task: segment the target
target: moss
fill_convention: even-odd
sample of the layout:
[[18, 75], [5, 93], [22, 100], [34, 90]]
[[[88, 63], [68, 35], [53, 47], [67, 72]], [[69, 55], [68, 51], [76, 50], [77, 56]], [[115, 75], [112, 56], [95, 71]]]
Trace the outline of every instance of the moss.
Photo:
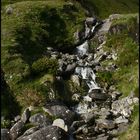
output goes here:
[[53, 74], [56, 74], [57, 72], [58, 65], [57, 60], [53, 59], [50, 59], [46, 57], [42, 57], [44, 58], [39, 59], [32, 64], [32, 71], [36, 73], [41, 73], [45, 72]]
[[[40, 82], [46, 74], [50, 74], [55, 75], [57, 67], [57, 61], [45, 57], [45, 53], [48, 47], [52, 47], [60, 51], [64, 51], [68, 52], [73, 50], [73, 43], [74, 39], [73, 35], [77, 30], [82, 28], [85, 17], [85, 11], [78, 2], [71, 4], [62, 0], [58, 0], [52, 1], [53, 0], [43, 1], [27, 1], [16, 0], [12, 1], [4, 1], [6, 6], [2, 5], [2, 37], [1, 41], [2, 47], [2, 65], [3, 69], [6, 74], [5, 79], [15, 99], [15, 100], [19, 101], [23, 108], [31, 103], [37, 102], [40, 104], [40, 100], [44, 103], [44, 98], [48, 100], [49, 87], [45, 85]], [[9, 15], [5, 12], [8, 6], [11, 6], [13, 9], [13, 13]], [[28, 93], [25, 89], [27, 89], [30, 91], [36, 91], [31, 93], [33, 94], [27, 99], [26, 97]], [[30, 99], [34, 97], [36, 99]]]

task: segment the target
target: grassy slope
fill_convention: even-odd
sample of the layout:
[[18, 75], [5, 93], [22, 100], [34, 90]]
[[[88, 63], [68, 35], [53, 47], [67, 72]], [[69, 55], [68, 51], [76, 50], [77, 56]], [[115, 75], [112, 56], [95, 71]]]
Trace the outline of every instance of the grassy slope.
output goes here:
[[[104, 50], [107, 51], [112, 52], [110, 51], [115, 50], [115, 52], [117, 52], [118, 59], [116, 61], [112, 60], [103, 61], [101, 65], [103, 66], [107, 66], [110, 62], [116, 64], [119, 69], [118, 70], [114, 72], [104, 73], [98, 73], [99, 76], [101, 81], [107, 82], [109, 84], [113, 83], [120, 92], [123, 93], [122, 97], [128, 96], [131, 92], [134, 92], [135, 96], [139, 97], [139, 93], [138, 76], [139, 69], [138, 64], [139, 46], [136, 40], [136, 36], [135, 35], [138, 30], [137, 15], [138, 14], [131, 14], [127, 15], [124, 15], [121, 19], [117, 20], [113, 20], [112, 27], [117, 26], [121, 26], [125, 27], [122, 31], [121, 33], [114, 34], [108, 35], [107, 42], [106, 42]], [[135, 108], [131, 119], [133, 123], [132, 124], [129, 128], [127, 132], [122, 134], [119, 138], [121, 140], [138, 140], [139, 131], [138, 130], [139, 124], [138, 126], [139, 118], [139, 113], [138, 108], [138, 104]]]
[[139, 0], [128, 0], [130, 1], [126, 0], [82, 0], [84, 4], [83, 3], [83, 7], [84, 5], [93, 11], [95, 15], [101, 18], [106, 18], [111, 14], [117, 14], [132, 13], [138, 12], [139, 4]]
[[[46, 71], [43, 73], [32, 75], [32, 64], [40, 59], [42, 59], [46, 56], [43, 55], [45, 50], [49, 46], [69, 51], [71, 46], [73, 43], [73, 36], [74, 32], [78, 29], [82, 28], [82, 23], [85, 18], [84, 10], [79, 3], [75, 3], [73, 7], [67, 2], [62, 1], [64, 0], [57, 0], [53, 1], [49, 0], [47, 1], [32, 1], [18, 2], [10, 5], [13, 9], [13, 14], [9, 15], [5, 13], [5, 7], [2, 7], [2, 37], [1, 41], [2, 61], [1, 60], [2, 67], [5, 73], [5, 79], [10, 88], [13, 92], [16, 97], [16, 101], [17, 99], [23, 107], [29, 105], [29, 102], [34, 102], [36, 99], [39, 104], [39, 99], [42, 100], [47, 96], [48, 91], [48, 87], [42, 84], [42, 79], [48, 72]], [[50, 65], [47, 67], [52, 67], [51, 62], [47, 65]], [[35, 95], [34, 99], [32, 97]], [[26, 97], [31, 96], [28, 98]], [[46, 65], [46, 63], [43, 64]]]

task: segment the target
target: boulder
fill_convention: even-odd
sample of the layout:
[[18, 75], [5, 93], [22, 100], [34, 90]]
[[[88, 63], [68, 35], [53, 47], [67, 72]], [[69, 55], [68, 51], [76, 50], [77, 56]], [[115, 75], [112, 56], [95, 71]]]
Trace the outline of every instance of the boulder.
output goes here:
[[46, 112], [52, 116], [55, 116], [60, 118], [64, 120], [66, 124], [67, 125], [71, 125], [71, 124], [73, 121], [75, 117], [75, 113], [73, 111], [69, 110], [69, 108], [63, 104], [59, 102], [52, 101], [52, 102], [46, 104], [45, 108], [44, 106]]
[[51, 120], [46, 117], [47, 116], [41, 113], [38, 113], [30, 117], [29, 121], [33, 124], [37, 125], [46, 126], [51, 124], [52, 123]]
[[69, 138], [68, 134], [62, 129], [56, 126], [48, 126], [46, 127], [41, 129], [37, 131], [30, 135], [21, 137], [22, 138], [16, 139], [19, 140], [68, 140]]
[[87, 17], [85, 21], [85, 23], [86, 23], [88, 27], [95, 26], [97, 21], [97, 19], [92, 17]]
[[52, 125], [55, 126], [57, 126], [61, 128], [67, 132], [68, 130], [67, 124], [66, 126], [65, 123], [63, 119], [57, 119], [55, 120], [54, 120]]
[[128, 123], [128, 119], [127, 119], [122, 116], [121, 116], [115, 119], [115, 121], [116, 124], [124, 123]]
[[72, 75], [71, 78], [72, 82], [78, 86], [80, 86], [80, 79], [78, 75]]
[[89, 96], [90, 97], [94, 100], [107, 100], [109, 97], [109, 95], [105, 93], [103, 93], [101, 89], [95, 89], [93, 90], [88, 94]]
[[65, 72], [72, 73], [73, 73], [76, 67], [76, 63], [71, 64], [67, 65]]
[[12, 140], [15, 140], [21, 133], [24, 126], [24, 122], [20, 120], [21, 121], [19, 121], [15, 124], [14, 125], [10, 130], [10, 133]]
[[100, 129], [113, 129], [115, 127], [115, 123], [111, 120], [103, 119], [98, 119], [96, 120], [97, 128]]
[[10, 134], [8, 129], [1, 129], [1, 140], [10, 140]]
[[13, 13], [13, 8], [10, 6], [6, 8], [6, 14], [10, 14], [9, 15]]
[[21, 117], [21, 119], [25, 124], [27, 122], [30, 116], [30, 112], [29, 108], [26, 108], [23, 113]]

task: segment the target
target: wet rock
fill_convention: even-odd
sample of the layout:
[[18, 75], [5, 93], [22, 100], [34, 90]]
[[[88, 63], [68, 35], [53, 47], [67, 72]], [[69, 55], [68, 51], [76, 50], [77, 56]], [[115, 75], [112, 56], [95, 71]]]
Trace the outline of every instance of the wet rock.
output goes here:
[[30, 116], [30, 113], [29, 108], [26, 108], [23, 113], [21, 117], [21, 119], [25, 124], [27, 122]]
[[19, 121], [15, 124], [14, 125], [10, 130], [10, 134], [12, 138], [12, 140], [15, 140], [21, 133], [24, 126], [24, 122], [23, 121]]
[[33, 124], [42, 126], [46, 126], [51, 124], [51, 120], [47, 118], [44, 114], [40, 113], [38, 113], [30, 117], [29, 121]]
[[66, 126], [65, 123], [63, 119], [57, 119], [55, 120], [54, 120], [52, 125], [55, 126], [57, 126], [61, 128], [67, 132], [68, 130], [67, 124]]
[[1, 129], [1, 140], [10, 140], [10, 134], [8, 129]]
[[16, 140], [68, 140], [69, 138], [68, 134], [62, 129], [56, 126], [48, 126], [46, 127], [41, 129], [37, 131], [32, 134], [27, 136], [23, 136], [22, 138]]
[[114, 122], [112, 120], [102, 119], [98, 119], [96, 120], [97, 126], [97, 128], [100, 129], [113, 129], [115, 126]]
[[47, 109], [45, 111], [51, 115], [52, 116], [56, 116], [64, 120], [67, 125], [69, 125], [73, 122], [75, 115], [76, 114], [72, 111], [68, 109], [68, 107], [61, 103], [57, 102], [49, 102], [51, 103], [47, 103], [45, 107]]
[[102, 92], [101, 89], [96, 89], [92, 90], [89, 94], [89, 98], [90, 97], [95, 100], [107, 100], [108, 97], [109, 99], [109, 95], [107, 94]]

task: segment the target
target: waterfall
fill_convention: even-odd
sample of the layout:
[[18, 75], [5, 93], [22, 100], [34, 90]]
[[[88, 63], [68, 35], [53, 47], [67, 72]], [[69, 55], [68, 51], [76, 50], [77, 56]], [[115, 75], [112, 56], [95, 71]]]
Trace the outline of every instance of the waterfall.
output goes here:
[[82, 56], [88, 53], [89, 46], [87, 41], [85, 41], [85, 42], [76, 48], [77, 55], [78, 53], [81, 57]]
[[75, 74], [79, 75], [79, 77], [82, 77], [80, 78], [85, 79], [87, 84], [89, 88], [89, 91], [87, 92], [90, 92], [94, 89], [100, 89], [100, 86], [99, 88], [95, 80], [96, 76], [92, 69], [93, 68], [87, 67], [83, 67], [85, 66], [81, 67], [76, 67], [75, 72]]

